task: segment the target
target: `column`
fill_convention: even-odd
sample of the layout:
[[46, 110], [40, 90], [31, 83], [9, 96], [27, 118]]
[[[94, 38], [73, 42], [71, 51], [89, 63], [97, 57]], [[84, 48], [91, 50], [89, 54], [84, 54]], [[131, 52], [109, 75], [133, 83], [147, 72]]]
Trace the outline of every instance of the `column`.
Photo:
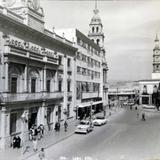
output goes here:
[[[62, 112], [67, 111], [67, 57], [65, 54], [63, 64], [64, 64], [63, 67], [63, 90], [64, 94], [63, 103], [63, 108]], [[65, 121], [67, 119], [67, 115], [65, 113], [64, 117]]]
[[43, 91], [46, 92], [46, 65], [43, 70]]
[[[75, 112], [73, 114], [75, 115], [73, 115], [75, 118], [76, 120], [76, 111], [75, 109], [76, 105], [76, 57], [73, 58], [73, 62], [72, 65], [73, 63], [72, 69], [73, 67], [72, 76], [72, 90], [71, 88], [72, 92], [72, 110], [75, 110]], [[77, 108], [78, 109], [77, 107], [76, 110]]]
[[142, 95], [140, 95], [139, 98], [139, 104], [142, 105]]
[[28, 82], [28, 65], [26, 65], [24, 71], [24, 92], [28, 92], [28, 85], [27, 80]]
[[42, 106], [40, 107], [39, 107], [37, 115], [37, 125], [39, 126], [41, 124], [46, 125], [46, 107], [45, 109], [46, 105], [45, 102], [46, 101], [42, 102]]
[[7, 92], [9, 92], [8, 83], [8, 68], [9, 66], [8, 57], [5, 57], [4, 65], [5, 71], [4, 69], [5, 73], [4, 72], [5, 76], [5, 87], [4, 91]]
[[27, 133], [28, 129], [28, 119], [29, 109], [25, 109], [22, 113], [21, 118], [21, 132], [22, 146], [24, 143], [28, 138], [28, 131]]
[[1, 114], [1, 130], [0, 128], [1, 136], [1, 146], [0, 146], [3, 150], [5, 147], [6, 138], [5, 140], [6, 131], [6, 127], [7, 123], [6, 118], [6, 108], [4, 107], [2, 107]]

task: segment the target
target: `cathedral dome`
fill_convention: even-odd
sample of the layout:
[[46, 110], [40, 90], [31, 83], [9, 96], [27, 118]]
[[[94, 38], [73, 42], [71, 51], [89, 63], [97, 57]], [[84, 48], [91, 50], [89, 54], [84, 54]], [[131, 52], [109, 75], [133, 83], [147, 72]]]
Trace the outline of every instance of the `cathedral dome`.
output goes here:
[[96, 9], [92, 12], [94, 12], [94, 16], [92, 17], [90, 25], [91, 24], [96, 24], [94, 23], [98, 24], [101, 24], [102, 23], [101, 20], [100, 16], [98, 15], [99, 11], [100, 10]]

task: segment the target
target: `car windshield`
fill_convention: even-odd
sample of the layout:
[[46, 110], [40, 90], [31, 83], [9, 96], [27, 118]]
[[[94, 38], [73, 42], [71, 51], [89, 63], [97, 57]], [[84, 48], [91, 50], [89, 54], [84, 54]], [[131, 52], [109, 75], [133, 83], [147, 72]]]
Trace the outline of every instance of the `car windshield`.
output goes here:
[[95, 119], [104, 119], [104, 117], [98, 117]]
[[87, 125], [88, 123], [89, 122], [81, 121], [80, 124], [83, 125]]

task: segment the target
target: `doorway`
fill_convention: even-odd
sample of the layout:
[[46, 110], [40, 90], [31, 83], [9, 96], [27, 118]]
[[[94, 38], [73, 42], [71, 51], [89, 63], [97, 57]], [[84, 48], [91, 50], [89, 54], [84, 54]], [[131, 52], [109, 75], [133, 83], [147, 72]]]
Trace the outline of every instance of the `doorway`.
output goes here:
[[37, 113], [31, 113], [28, 121], [28, 127], [29, 129], [33, 126], [31, 125], [35, 125], [37, 122]]

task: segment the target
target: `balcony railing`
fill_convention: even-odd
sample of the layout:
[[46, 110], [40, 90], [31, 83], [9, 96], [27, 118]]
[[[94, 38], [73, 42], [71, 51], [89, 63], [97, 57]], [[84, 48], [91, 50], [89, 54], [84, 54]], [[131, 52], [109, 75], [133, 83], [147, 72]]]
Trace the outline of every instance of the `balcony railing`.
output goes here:
[[49, 93], [43, 92], [45, 93], [17, 93], [13, 94], [9, 93], [1, 93], [0, 100], [1, 98], [1, 102], [13, 102], [28, 101], [38, 101], [50, 99], [58, 99], [63, 98], [63, 92], [53, 92]]

